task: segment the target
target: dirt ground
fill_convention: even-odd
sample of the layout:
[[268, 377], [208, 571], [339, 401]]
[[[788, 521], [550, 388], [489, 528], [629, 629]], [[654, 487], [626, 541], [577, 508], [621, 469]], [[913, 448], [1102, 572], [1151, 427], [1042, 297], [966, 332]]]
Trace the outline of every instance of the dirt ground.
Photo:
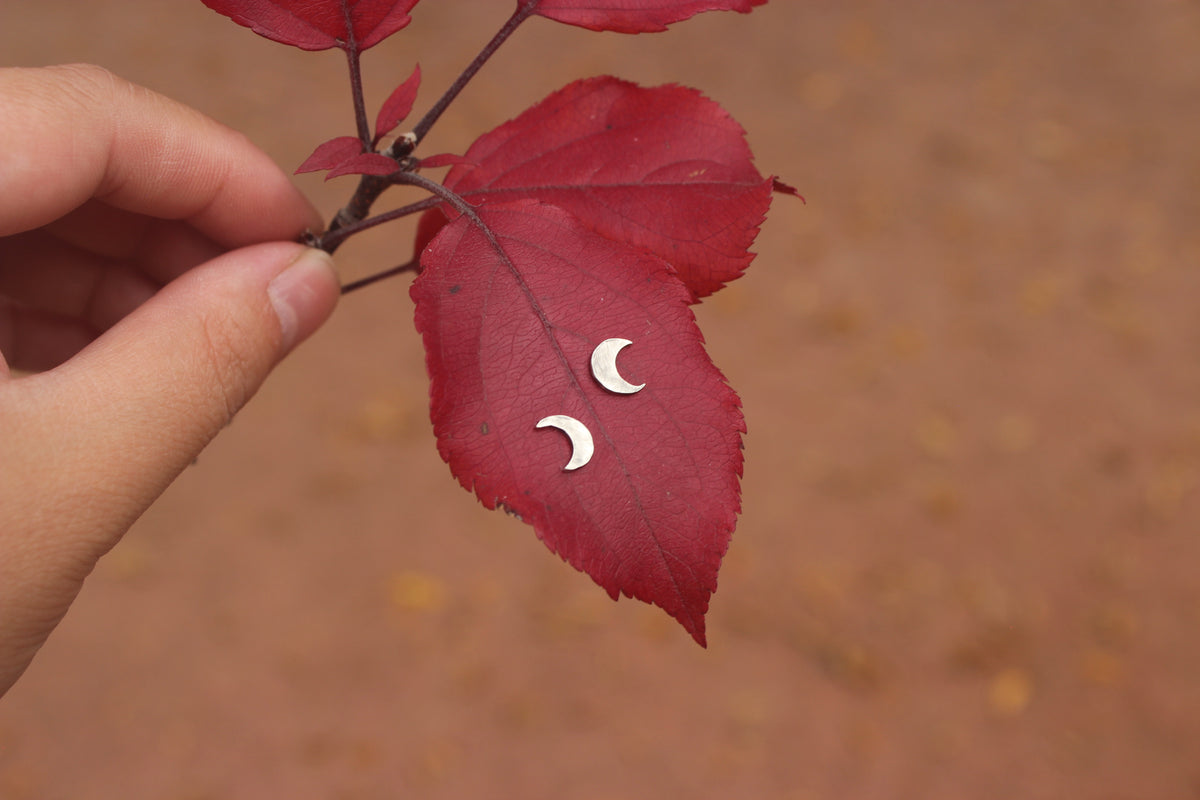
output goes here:
[[[702, 650], [661, 611], [607, 595], [544, 548], [520, 521], [484, 511], [437, 456], [427, 416], [427, 381], [404, 278], [347, 297], [330, 325], [288, 361], [236, 421], [101, 564], [65, 622], [0, 708], [0, 797], [189, 800], [434, 798], [760, 798], [842, 800], [849, 798], [1200, 798], [1200, 15], [1197, 0], [1047, 0], [1012, 2], [775, 0], [748, 16], [708, 14], [658, 36], [596, 35], [537, 20], [518, 33], [434, 131], [430, 152], [456, 149], [571, 79], [597, 74], [698, 86], [746, 126], [761, 168], [798, 186], [808, 205], [777, 197], [749, 275], [698, 309], [714, 357], [744, 400], [749, 427], [744, 509], [709, 615], [709, 650]], [[290, 169], [323, 139], [352, 131], [340, 57], [270, 45], [194, 2], [43, 0], [0, 7], [0, 64], [95, 61], [239, 128]], [[411, 27], [364, 59], [372, 104], [421, 61], [428, 103], [508, 15], [512, 2], [424, 0]], [[338, 255], [347, 280], [407, 259], [411, 226], [366, 235]], [[299, 180], [327, 215], [348, 195], [354, 181]]]

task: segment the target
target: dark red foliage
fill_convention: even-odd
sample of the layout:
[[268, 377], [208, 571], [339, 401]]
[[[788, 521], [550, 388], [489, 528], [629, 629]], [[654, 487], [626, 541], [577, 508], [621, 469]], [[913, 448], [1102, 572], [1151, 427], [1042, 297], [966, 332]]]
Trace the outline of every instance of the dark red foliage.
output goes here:
[[348, 174], [387, 175], [397, 171], [400, 167], [395, 160], [379, 153], [363, 152], [363, 142], [356, 137], [346, 136], [335, 138], [321, 144], [296, 170], [297, 174], [301, 173], [328, 170], [326, 180]]
[[319, 145], [309, 157], [294, 171], [297, 174], [331, 169], [351, 158], [362, 153], [363, 147], [362, 141], [356, 137], [350, 136], [344, 136], [331, 139]]
[[326, 177], [326, 180], [345, 175], [353, 174], [370, 175], [388, 175], [397, 171], [400, 167], [395, 160], [378, 153], [362, 153], [342, 162], [330, 170]]
[[418, 64], [408, 79], [395, 89], [381, 107], [376, 119], [375, 130], [375, 143], [389, 133], [405, 119], [411, 111], [419, 89], [421, 78], [421, 72]]
[[[443, 183], [474, 205], [530, 197], [565, 207], [596, 233], [648, 249], [670, 263], [697, 297], [704, 297], [742, 274], [754, 256], [748, 251], [769, 206], [774, 183], [757, 172], [742, 128], [717, 104], [694, 90], [676, 86], [645, 88], [608, 76], [572, 83], [504, 125], [480, 137], [464, 155], [470, 164], [453, 168]], [[433, 209], [422, 222], [424, 236], [431, 237], [441, 212]]]
[[[767, 0], [537, 0], [535, 13], [548, 18], [597, 31], [603, 30], [631, 33], [664, 31], [669, 24], [687, 19], [701, 12], [715, 10], [730, 10], [747, 13], [755, 6], [763, 5]], [[520, 6], [528, 0], [519, 0]]]
[[[694, 298], [667, 263], [643, 250], [594, 234], [562, 208], [526, 200], [485, 205], [475, 220], [463, 215], [444, 227], [423, 255], [423, 270], [411, 289], [432, 379], [431, 412], [440, 451], [459, 480], [489, 508], [503, 507], [529, 523], [552, 550], [591, 576], [615, 598], [621, 593], [660, 605], [704, 645], [704, 616], [740, 505], [742, 415], [738, 399], [709, 358], [689, 306]], [[633, 341], [621, 357], [621, 372], [630, 382], [646, 384], [637, 394], [615, 394], [603, 388], [590, 372], [590, 356], [597, 343], [615, 337]], [[536, 428], [540, 418], [560, 414], [572, 416], [587, 426], [595, 441], [595, 455], [581, 469], [563, 471], [573, 448], [557, 430]]]
[[419, 0], [203, 0], [206, 6], [253, 30], [264, 37], [305, 50], [322, 50], [335, 47], [362, 52], [408, 25], [411, 19], [408, 13]]

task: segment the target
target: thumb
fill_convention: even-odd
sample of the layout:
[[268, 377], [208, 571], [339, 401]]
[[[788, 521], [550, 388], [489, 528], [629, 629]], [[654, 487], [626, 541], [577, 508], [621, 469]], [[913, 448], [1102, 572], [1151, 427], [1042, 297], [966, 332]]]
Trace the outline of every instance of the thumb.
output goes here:
[[269, 243], [229, 252], [178, 277], [67, 363], [49, 372], [0, 383], [0, 553], [0, 609], [22, 610], [17, 619], [0, 613], [0, 694], [3, 687], [6, 633], [36, 648], [64, 612], [95, 563], [252, 396], [274, 366], [331, 315], [340, 290], [328, 255], [293, 243]]
[[269, 243], [230, 252], [182, 275], [69, 362], [50, 374], [51, 403], [59, 412], [44, 419], [77, 443], [69, 449], [81, 461], [102, 465], [103, 479], [158, 494], [232, 418], [256, 391], [277, 362], [329, 317], [338, 299], [338, 283], [328, 254], [291, 243]]

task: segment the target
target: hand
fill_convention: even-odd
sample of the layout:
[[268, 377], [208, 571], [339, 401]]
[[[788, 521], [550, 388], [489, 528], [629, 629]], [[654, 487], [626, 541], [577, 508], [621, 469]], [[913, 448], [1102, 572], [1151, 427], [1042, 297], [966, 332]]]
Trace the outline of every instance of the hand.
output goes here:
[[[92, 66], [0, 70], [0, 386], [0, 695], [18, 678], [64, 613], [98, 560], [247, 401], [279, 360], [327, 319], [338, 299], [338, 283], [327, 255], [294, 243], [305, 228], [319, 229], [320, 218], [279, 169], [245, 138], [196, 112]], [[8, 367], [33, 373], [15, 378]]]

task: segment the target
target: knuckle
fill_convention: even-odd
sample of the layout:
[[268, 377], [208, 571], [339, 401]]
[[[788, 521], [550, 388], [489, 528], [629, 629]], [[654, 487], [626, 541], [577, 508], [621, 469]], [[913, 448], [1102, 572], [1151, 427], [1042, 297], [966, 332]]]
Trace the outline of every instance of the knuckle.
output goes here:
[[75, 63], [47, 68], [63, 79], [58, 85], [59, 92], [55, 93], [60, 102], [65, 102], [90, 110], [98, 105], [104, 105], [126, 84], [123, 80], [106, 68], [97, 65], [84, 63]]

